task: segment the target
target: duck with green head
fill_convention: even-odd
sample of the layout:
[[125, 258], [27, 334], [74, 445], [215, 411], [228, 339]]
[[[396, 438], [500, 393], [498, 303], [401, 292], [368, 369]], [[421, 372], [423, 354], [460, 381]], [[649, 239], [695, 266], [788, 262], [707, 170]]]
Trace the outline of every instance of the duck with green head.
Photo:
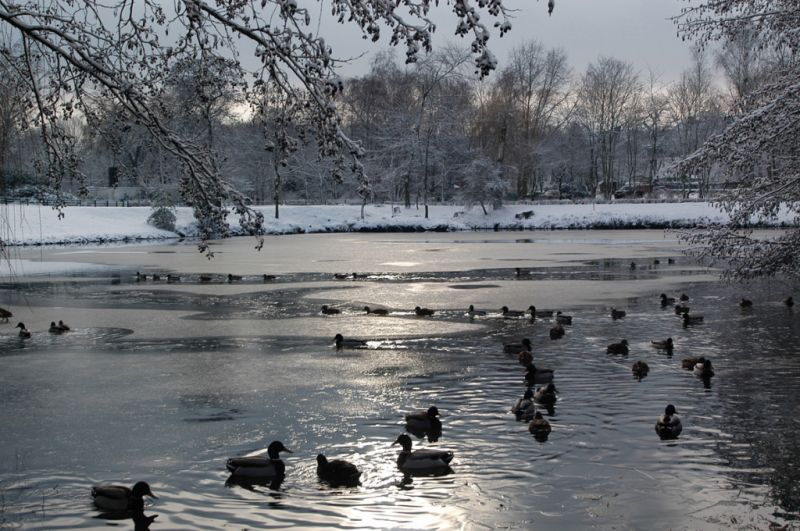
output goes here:
[[147, 482], [139, 481], [130, 488], [125, 486], [115, 485], [98, 485], [92, 487], [91, 492], [95, 505], [102, 510], [114, 513], [143, 511], [144, 507], [143, 497], [146, 496], [157, 499]]

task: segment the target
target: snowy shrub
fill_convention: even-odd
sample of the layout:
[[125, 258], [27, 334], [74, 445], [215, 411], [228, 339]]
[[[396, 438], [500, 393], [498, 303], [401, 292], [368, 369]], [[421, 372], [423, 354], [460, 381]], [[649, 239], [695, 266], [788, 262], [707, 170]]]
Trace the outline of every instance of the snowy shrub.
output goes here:
[[160, 206], [158, 207], [154, 207], [153, 211], [148, 218], [147, 223], [159, 229], [175, 232], [176, 215], [174, 207]]

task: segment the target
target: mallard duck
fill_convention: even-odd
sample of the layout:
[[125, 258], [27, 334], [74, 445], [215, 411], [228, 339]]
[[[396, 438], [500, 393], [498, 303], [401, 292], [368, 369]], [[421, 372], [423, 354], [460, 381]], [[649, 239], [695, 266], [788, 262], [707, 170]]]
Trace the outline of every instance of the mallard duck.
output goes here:
[[515, 269], [515, 274], [517, 278], [527, 277], [531, 275], [530, 271], [522, 269], [518, 267], [516, 268]]
[[334, 273], [334, 278], [338, 280], [345, 280], [351, 277], [350, 276], [350, 275], [343, 273]]
[[628, 342], [625, 338], [619, 342], [610, 344], [607, 347], [607, 354], [616, 354], [627, 355], [629, 352]]
[[355, 465], [347, 461], [338, 459], [329, 460], [322, 454], [318, 454], [317, 459], [317, 474], [319, 479], [333, 486], [358, 486], [361, 473]]
[[546, 385], [548, 386], [538, 388], [534, 395], [534, 401], [538, 403], [546, 405], [550, 405], [554, 404], [557, 400], [557, 395], [556, 397], [557, 390], [554, 384], [550, 383]]
[[517, 355], [519, 363], [525, 367], [533, 363], [533, 352], [525, 350], [521, 350]]
[[18, 336], [23, 339], [26, 339], [31, 338], [31, 332], [25, 327], [24, 323], [20, 322], [18, 324], [15, 328], [19, 328], [20, 330]]
[[207, 283], [212, 281], [212, 276], [208, 274], [201, 274], [199, 277], [200, 282], [203, 283]]
[[61, 320], [59, 320], [57, 325], [59, 329], [63, 332], [67, 332], [71, 330], [72, 329]]
[[152, 274], [152, 280], [155, 281], [160, 281], [161, 279], [161, 275], [159, 274], [154, 274], [156, 273]]
[[437, 406], [431, 406], [426, 410], [409, 413], [405, 415], [406, 427], [409, 432], [428, 432], [441, 433], [442, 426], [441, 422], [437, 417], [440, 415]]
[[263, 274], [262, 277], [263, 282], [269, 282], [273, 281], [277, 278], [276, 275], [268, 274]]
[[560, 310], [556, 312], [556, 316], [555, 318], [557, 323], [560, 324], [571, 325], [572, 323], [572, 316], [563, 314]]
[[124, 486], [114, 485], [102, 485], [92, 486], [91, 493], [95, 505], [102, 510], [117, 513], [132, 511], [144, 511], [144, 505], [143, 497], [148, 496], [155, 499], [158, 499], [152, 492], [148, 483], [143, 481], [139, 481], [130, 488]]
[[539, 383], [544, 383], [552, 381], [554, 377], [554, 370], [546, 368], [538, 368], [532, 363], [526, 366], [525, 380], [530, 384]]
[[660, 296], [660, 302], [662, 307], [665, 307], [670, 305], [674, 305], [676, 301], [675, 297], [668, 297], [665, 293], [661, 293]]
[[753, 304], [752, 300], [741, 298], [740, 302], [738, 303], [741, 309], [752, 308]]
[[146, 281], [147, 279], [147, 275], [145, 274], [141, 274], [138, 270], [135, 277], [137, 282]]
[[[790, 308], [794, 306], [794, 302], [792, 297], [791, 296], [784, 300], [784, 304], [788, 307]], [[0, 309], [0, 316], [2, 316], [2, 309]], [[7, 318], [6, 316], [6, 320], [7, 322]]]
[[226, 467], [233, 476], [240, 478], [248, 478], [256, 480], [270, 480], [275, 479], [282, 480], [285, 476], [285, 465], [278, 455], [282, 452], [293, 453], [279, 441], [274, 441], [268, 446], [267, 457], [260, 455], [229, 458], [226, 463]]
[[710, 378], [714, 376], [714, 371], [710, 359], [704, 359], [703, 361], [695, 364], [693, 368], [693, 372], [695, 376], [702, 378]]
[[702, 364], [705, 358], [701, 356], [702, 357], [690, 357], [682, 359], [681, 362], [682, 368], [688, 370], [693, 370], [698, 363]]
[[337, 333], [334, 338], [335, 345], [337, 350], [340, 350], [346, 348], [350, 349], [367, 348], [367, 341], [359, 339], [352, 339], [350, 338], [346, 339], [339, 333]]
[[674, 347], [673, 341], [671, 337], [670, 337], [665, 340], [661, 341], [662, 340], [651, 340], [651, 346], [654, 348], [659, 349], [672, 350]]
[[419, 316], [431, 316], [434, 314], [434, 310], [433, 310], [426, 308], [422, 308], [418, 306], [414, 309], [416, 315]]
[[511, 310], [506, 306], [502, 306], [501, 310], [504, 318], [517, 318], [522, 317], [526, 314], [523, 311]]
[[677, 315], [683, 315], [687, 314], [690, 310], [690, 309], [687, 305], [680, 303], [682, 304], [677, 304], [674, 308], [674, 313]]
[[530, 421], [533, 417], [535, 413], [535, 407], [533, 399], [534, 392], [530, 389], [527, 389], [522, 398], [518, 399], [514, 406], [513, 405], [510, 411], [515, 415], [517, 421]]
[[550, 434], [551, 430], [550, 424], [547, 420], [543, 418], [541, 412], [537, 411], [534, 415], [528, 426], [529, 432], [535, 436], [545, 437]]
[[679, 300], [682, 302], [686, 302], [690, 300], [689, 296], [684, 293], [679, 297]]
[[623, 310], [618, 310], [612, 307], [611, 310], [611, 318], [615, 320], [623, 318], [626, 316], [626, 312]]
[[673, 258], [668, 258], [667, 261], [668, 264], [675, 264], [675, 259]]
[[382, 315], [384, 316], [389, 314], [388, 310], [382, 308], [372, 309], [368, 306], [364, 306], [364, 311], [368, 314]]
[[655, 430], [656, 432], [662, 440], [669, 439], [673, 439], [678, 437], [682, 430], [681, 422], [673, 405], [670, 404], [666, 406], [664, 415], [660, 416], [655, 425]]
[[471, 317], [482, 316], [486, 316], [487, 312], [483, 310], [475, 310], [473, 305], [470, 305], [467, 314]]
[[48, 330], [50, 334], [61, 334], [64, 332], [63, 331], [53, 320], [50, 324], [49, 330]]
[[409, 473], [433, 474], [445, 472], [449, 470], [449, 464], [452, 460], [454, 456], [453, 451], [448, 451], [432, 449], [423, 449], [412, 452], [412, 439], [406, 434], [401, 434], [392, 445], [399, 444], [402, 448], [397, 460], [398, 467], [401, 471]]
[[658, 259], [654, 259], [653, 261], [653, 265], [655, 266], [660, 265], [660, 260]]
[[687, 313], [683, 314], [683, 325], [686, 326], [698, 324], [703, 323], [704, 317], [700, 315], [691, 315], [687, 312]]
[[230, 283], [237, 282], [242, 280], [242, 276], [238, 275], [228, 274], [227, 277], [227, 281]]
[[3, 308], [0, 308], [0, 319], [7, 323], [9, 320], [9, 318], [13, 317], [13, 313]]
[[368, 278], [368, 275], [366, 274], [362, 274], [355, 272], [352, 273], [352, 277], [355, 281], [355, 279], [364, 279]]
[[325, 315], [334, 315], [339, 314], [342, 312], [338, 309], [329, 307], [330, 306], [324, 305], [321, 308], [321, 313]]
[[635, 361], [632, 366], [632, 372], [634, 376], [640, 379], [648, 375], [649, 371], [649, 367], [647, 363], [642, 361]]
[[510, 354], [517, 353], [524, 351], [532, 351], [532, 346], [531, 342], [529, 338], [524, 338], [517, 342], [511, 342], [503, 344], [503, 351]]
[[565, 334], [565, 330], [561, 324], [557, 323], [552, 327], [550, 328], [549, 332], [549, 336], [551, 340], [556, 340], [562, 338]]
[[181, 278], [179, 275], [173, 274], [168, 274], [167, 277], [167, 282], [170, 283], [176, 283], [181, 282]]

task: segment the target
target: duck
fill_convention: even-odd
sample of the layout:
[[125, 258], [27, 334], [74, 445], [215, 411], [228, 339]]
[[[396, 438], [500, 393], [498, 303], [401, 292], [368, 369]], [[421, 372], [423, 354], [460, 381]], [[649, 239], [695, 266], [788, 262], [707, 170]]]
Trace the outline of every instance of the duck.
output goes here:
[[147, 275], [145, 274], [141, 274], [138, 270], [135, 277], [137, 282], [144, 281], [148, 280], [147, 279]]
[[525, 367], [531, 365], [533, 361], [533, 353], [530, 351], [523, 350], [518, 353], [518, 362]]
[[683, 325], [688, 326], [703, 323], [704, 317], [700, 315], [691, 315], [687, 312], [687, 313], [683, 314]]
[[212, 276], [208, 274], [201, 274], [199, 277], [200, 282], [203, 283], [207, 283], [212, 281]]
[[656, 266], [660, 265], [660, 260], [658, 259], [654, 259], [653, 261], [653, 265]]
[[702, 378], [710, 378], [714, 376], [714, 371], [710, 359], [704, 359], [703, 361], [695, 364], [692, 370], [695, 376]]
[[238, 275], [228, 274], [227, 277], [227, 281], [230, 283], [236, 282], [242, 280], [242, 276]]
[[562, 324], [571, 325], [572, 323], [572, 316], [563, 314], [560, 310], [556, 312], [556, 318], [555, 316], [556, 321], [558, 324]]
[[364, 306], [364, 310], [367, 314], [384, 315], [384, 316], [389, 314], [388, 310], [382, 308], [372, 309], [368, 306]]
[[682, 359], [681, 362], [682, 368], [688, 370], [693, 370], [697, 364], [702, 364], [705, 360], [705, 358], [701, 356], [702, 357], [690, 357]]
[[668, 258], [667, 261], [668, 264], [675, 264], [675, 259], [673, 258]]
[[503, 351], [510, 354], [517, 353], [523, 351], [532, 351], [532, 344], [529, 338], [524, 338], [517, 342], [511, 342], [503, 344]]
[[550, 382], [554, 379], [554, 370], [546, 368], [538, 368], [532, 363], [526, 366], [525, 380], [530, 384]]
[[632, 372], [635, 377], [641, 379], [648, 375], [649, 371], [649, 367], [647, 363], [642, 361], [635, 361], [632, 366]]
[[684, 293], [683, 292], [679, 298], [679, 300], [682, 302], [686, 302], [690, 300], [689, 296], [686, 294]]
[[629, 267], [631, 271], [632, 271], [636, 270], [636, 266], [637, 267], [635, 262], [631, 262]]
[[562, 338], [565, 334], [565, 330], [561, 324], [557, 323], [552, 327], [550, 328], [549, 332], [549, 336], [551, 340], [556, 340]]
[[530, 312], [530, 317], [531, 321], [535, 321], [537, 317], [537, 310], [535, 306], [531, 304], [528, 308], [529, 314]]
[[334, 273], [334, 278], [338, 280], [345, 280], [351, 277], [350, 276], [349, 274], [341, 273]]
[[486, 316], [487, 312], [483, 310], [475, 310], [474, 306], [470, 304], [467, 314], [471, 317], [482, 316]]
[[27, 339], [31, 338], [32, 335], [30, 331], [25, 327], [24, 323], [20, 322], [16, 326], [15, 328], [19, 328], [20, 330], [18, 336], [23, 339]]
[[[794, 302], [792, 297], [790, 295], [788, 298], [784, 300], [784, 304], [788, 307], [791, 308], [794, 306]], [[0, 309], [0, 318], [2, 315], [2, 309]], [[7, 322], [7, 317], [6, 320]]]
[[57, 325], [59, 329], [63, 332], [67, 332], [71, 330], [72, 329], [61, 320], [59, 320]]
[[745, 298], [741, 298], [740, 302], [738, 303], [741, 309], [751, 308], [753, 305], [753, 301]]
[[673, 339], [669, 337], [665, 340], [651, 340], [650, 344], [654, 348], [658, 349], [662, 349], [671, 351], [674, 347]]
[[690, 312], [690, 308], [686, 305], [682, 303], [681, 304], [677, 304], [674, 308], [674, 313], [677, 315], [684, 315]]
[[267, 457], [260, 455], [248, 456], [229, 458], [226, 463], [226, 467], [232, 475], [238, 478], [246, 478], [258, 480], [282, 480], [285, 476], [285, 464], [280, 458], [280, 453], [283, 452], [293, 453], [288, 449], [279, 441], [272, 441], [268, 447], [267, 452]]
[[356, 349], [359, 348], [367, 348], [367, 341], [359, 339], [354, 339], [350, 338], [346, 339], [339, 333], [337, 333], [334, 338], [335, 345], [337, 350], [340, 350], [344, 348]]
[[516, 268], [515, 269], [515, 274], [517, 278], [521, 278], [530, 276], [530, 271], [522, 269], [518, 267]]
[[321, 453], [317, 455], [317, 474], [319, 479], [327, 483], [332, 486], [348, 486], [353, 487], [359, 485], [361, 472], [355, 465], [345, 460], [337, 459], [329, 460]]
[[609, 344], [607, 347], [607, 354], [616, 354], [627, 355], [629, 352], [628, 342], [625, 338], [620, 341], [621, 342]]
[[3, 308], [0, 308], [0, 319], [7, 323], [9, 322], [9, 318], [13, 317], [13, 313], [8, 310]]
[[535, 407], [533, 399], [534, 394], [531, 389], [527, 389], [522, 398], [518, 399], [510, 411], [515, 415], [517, 421], [530, 421], [533, 417], [535, 413]]
[[426, 308], [422, 308], [418, 306], [416, 306], [414, 310], [416, 315], [419, 316], [431, 316], [434, 314], [434, 310]]
[[262, 277], [263, 282], [269, 282], [273, 281], [277, 278], [276, 275], [268, 274], [263, 274]]
[[368, 274], [362, 274], [355, 272], [353, 272], [351, 276], [353, 277], [351, 278], [355, 280], [358, 279], [364, 279], [368, 278]]
[[508, 306], [503, 306], [501, 309], [504, 318], [514, 318], [523, 317], [525, 314], [525, 312], [516, 310], [509, 310]]
[[181, 278], [179, 275], [173, 274], [168, 274], [167, 277], [167, 282], [170, 283], [174, 283], [181, 282]]
[[156, 273], [152, 274], [152, 280], [155, 281], [160, 281], [161, 279], [161, 275], [159, 274], [154, 274]]
[[412, 452], [412, 439], [406, 434], [401, 434], [392, 445], [398, 444], [403, 448], [398, 456], [397, 461], [398, 468], [402, 471], [408, 473], [432, 474], [441, 473], [445, 473], [449, 471], [449, 464], [452, 460], [454, 456], [453, 452], [449, 451], [433, 449], [423, 449]]
[[441, 433], [442, 426], [441, 421], [437, 418], [440, 414], [437, 406], [431, 406], [426, 410], [409, 413], [405, 415], [406, 429], [411, 432], [428, 432]]
[[324, 305], [321, 308], [321, 313], [325, 315], [336, 315], [341, 313], [342, 312], [338, 309], [329, 307], [330, 306]]
[[674, 305], [676, 301], [676, 297], [668, 297], [665, 293], [661, 293], [660, 298], [661, 306], [664, 307], [671, 305]]
[[148, 483], [144, 481], [139, 481], [130, 488], [118, 485], [99, 485], [91, 487], [91, 493], [95, 505], [100, 509], [105, 511], [118, 513], [132, 511], [140, 512], [144, 510], [144, 504], [143, 497], [146, 496], [157, 499], [157, 496], [153, 494], [151, 489]]
[[551, 427], [549, 422], [545, 419], [543, 417], [541, 412], [537, 411], [534, 415], [528, 426], [529, 432], [535, 436], [545, 438], [549, 435], [551, 431]]
[[664, 414], [660, 416], [655, 425], [655, 430], [656, 432], [662, 440], [671, 439], [676, 439], [682, 430], [682, 425], [677, 413], [676, 408], [671, 404], [666, 406]]
[[51, 321], [50, 325], [49, 330], [48, 330], [50, 334], [62, 334], [63, 330], [53, 321]]
[[618, 310], [612, 307], [611, 310], [611, 318], [615, 320], [623, 318], [626, 316], [626, 312], [623, 310]]
[[557, 395], [556, 397], [557, 390], [553, 382], [546, 385], [548, 386], [538, 388], [534, 395], [534, 401], [541, 404], [548, 405], [553, 405], [557, 400]]

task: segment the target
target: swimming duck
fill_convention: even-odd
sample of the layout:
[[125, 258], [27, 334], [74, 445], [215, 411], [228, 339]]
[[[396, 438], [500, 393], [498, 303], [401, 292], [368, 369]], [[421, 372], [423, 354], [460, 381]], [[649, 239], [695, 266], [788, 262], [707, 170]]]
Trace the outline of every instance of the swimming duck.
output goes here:
[[693, 368], [693, 372], [695, 376], [702, 378], [710, 378], [714, 376], [714, 371], [710, 359], [704, 359], [703, 361], [695, 364]]
[[471, 317], [482, 316], [486, 316], [487, 312], [483, 310], [475, 310], [473, 305], [470, 305], [467, 314]]
[[626, 355], [629, 353], [628, 342], [626, 339], [624, 339], [617, 343], [613, 343], [607, 346], [607, 354], [617, 354]]
[[397, 463], [399, 469], [404, 472], [409, 473], [432, 474], [441, 473], [449, 471], [449, 464], [452, 460], [454, 456], [453, 451], [448, 451], [432, 449], [423, 449], [412, 452], [412, 439], [406, 434], [401, 434], [392, 445], [398, 444], [402, 446], [402, 450], [398, 456]]
[[25, 327], [24, 323], [20, 322], [18, 324], [15, 328], [19, 328], [20, 330], [18, 336], [23, 339], [26, 339], [31, 338], [31, 332]]
[[3, 308], [0, 308], [0, 319], [7, 323], [8, 322], [10, 317], [13, 317], [13, 313]]
[[152, 492], [148, 483], [143, 481], [138, 481], [132, 488], [116, 485], [100, 485], [92, 487], [91, 492], [95, 505], [102, 510], [106, 511], [119, 513], [129, 511], [135, 511], [139, 512], [144, 510], [144, 504], [143, 497], [148, 496], [155, 499], [158, 499]]
[[563, 314], [560, 310], [556, 312], [556, 321], [558, 324], [562, 324], [571, 325], [572, 323], [572, 316], [567, 315]]
[[269, 282], [274, 280], [277, 278], [276, 275], [268, 274], [263, 274], [262, 277], [263, 282]]
[[668, 264], [675, 264], [675, 259], [673, 258], [668, 258], [667, 261]]
[[551, 431], [551, 427], [549, 422], [542, 416], [541, 412], [537, 411], [528, 426], [529, 432], [538, 438], [540, 437], [545, 438], [549, 435]]
[[501, 309], [503, 317], [508, 318], [515, 318], [522, 317], [526, 314], [523, 311], [511, 310], [506, 306], [503, 306]]
[[677, 315], [686, 315], [690, 310], [690, 308], [686, 305], [682, 303], [681, 304], [677, 304], [674, 308], [674, 313]]
[[71, 330], [72, 329], [61, 320], [59, 320], [58, 323], [57, 327], [63, 332], [67, 332]]
[[752, 300], [741, 298], [739, 305], [742, 309], [750, 308], [754, 305], [753, 304]]
[[436, 417], [440, 415], [437, 406], [431, 406], [426, 410], [409, 413], [405, 415], [406, 426], [407, 430], [413, 433], [428, 432], [441, 433], [442, 426], [441, 421]]
[[368, 306], [364, 306], [364, 310], [367, 314], [384, 315], [388, 315], [389, 311], [385, 309], [382, 308], [372, 309]]
[[673, 297], [668, 297], [665, 293], [661, 293], [660, 296], [661, 307], [665, 307], [669, 305], [674, 305], [676, 301], [677, 300]]
[[352, 339], [350, 338], [346, 339], [339, 333], [337, 333], [334, 338], [336, 349], [340, 350], [344, 348], [350, 348], [354, 349], [367, 347], [367, 341], [358, 339]]
[[414, 309], [416, 315], [419, 316], [431, 316], [434, 314], [434, 310], [433, 310], [426, 308], [422, 308], [418, 306]]
[[350, 277], [348, 274], [340, 273], [334, 273], [334, 278], [340, 280], [345, 280], [349, 278]]
[[352, 273], [352, 277], [355, 281], [355, 279], [365, 279], [369, 276], [366, 274], [362, 274], [355, 272]]
[[155, 274], [155, 272], [152, 276], [152, 280], [155, 281], [160, 281], [161, 279], [161, 275], [159, 274]]
[[317, 459], [317, 474], [320, 479], [334, 487], [339, 486], [358, 486], [359, 480], [361, 473], [355, 465], [347, 461], [338, 459], [329, 460], [322, 454], [318, 454]]
[[626, 316], [626, 312], [623, 310], [618, 310], [612, 307], [611, 310], [611, 316], [614, 320], [623, 318]]
[[679, 300], [682, 302], [686, 302], [690, 299], [689, 296], [684, 293], [679, 297]]
[[525, 380], [530, 384], [550, 382], [554, 379], [554, 369], [538, 368], [532, 363], [526, 366]]
[[[790, 308], [793, 307], [794, 303], [793, 299], [791, 296], [784, 300], [784, 304], [788, 307]], [[2, 316], [2, 309], [0, 309], [0, 316]], [[7, 317], [6, 320], [7, 322]]]
[[211, 282], [212, 278], [212, 276], [207, 274], [201, 274], [199, 278], [201, 283], [206, 283]]
[[671, 439], [676, 439], [682, 430], [682, 425], [675, 408], [672, 404], [666, 406], [664, 415], [660, 416], [655, 425], [655, 430], [656, 432], [662, 440]]
[[532, 321], [536, 320], [537, 316], [537, 310], [535, 306], [531, 305], [528, 309], [530, 316], [531, 321]]
[[59, 327], [53, 320], [50, 324], [49, 330], [48, 330], [50, 334], [62, 334], [63, 330], [59, 328]]
[[640, 379], [645, 377], [649, 372], [649, 367], [647, 363], [642, 361], [636, 361], [632, 366], [632, 372], [635, 377]]
[[533, 398], [534, 393], [531, 389], [527, 389], [522, 398], [518, 399], [514, 406], [513, 405], [510, 411], [515, 415], [517, 421], [529, 421], [534, 417], [535, 409]]
[[663, 349], [671, 351], [674, 346], [673, 341], [671, 337], [670, 337], [665, 340], [661, 341], [662, 340], [651, 340], [651, 347], [658, 349]]
[[510, 354], [517, 353], [521, 351], [532, 351], [532, 346], [531, 342], [529, 338], [524, 338], [517, 342], [511, 342], [503, 344], [503, 351]]
[[689, 370], [693, 370], [697, 364], [702, 364], [705, 360], [705, 358], [701, 356], [702, 357], [690, 357], [682, 359], [681, 364], [683, 369]]
[[686, 326], [698, 324], [702, 323], [705, 317], [698, 315], [690, 315], [688, 312], [683, 315], [683, 325]]
[[534, 396], [534, 401], [538, 403], [546, 405], [550, 405], [554, 404], [557, 400], [557, 395], [556, 397], [557, 389], [553, 383], [549, 383], [546, 387], [542, 387], [538, 388]]
[[636, 266], [635, 262], [631, 262], [629, 267], [631, 271], [632, 271], [636, 270]]
[[518, 362], [525, 367], [531, 365], [533, 361], [533, 353], [527, 350], [523, 350], [518, 353]]
[[654, 259], [653, 261], [653, 265], [655, 266], [660, 265], [660, 260], [658, 259]]
[[242, 276], [238, 275], [228, 274], [227, 277], [227, 281], [230, 283], [240, 281], [242, 280]]
[[167, 282], [170, 283], [176, 283], [181, 281], [181, 277], [179, 275], [173, 274], [168, 274], [167, 277]]
[[517, 278], [520, 278], [530, 276], [530, 271], [522, 269], [518, 267], [516, 268], [515, 269], [515, 274]]
[[327, 315], [334, 315], [339, 314], [342, 312], [340, 310], [335, 308], [331, 308], [326, 305], [322, 305], [321, 310], [322, 314]]
[[551, 340], [561, 339], [565, 334], [565, 330], [561, 324], [557, 323], [552, 327], [550, 328], [549, 332], [549, 336]]
[[136, 273], [136, 281], [138, 282], [147, 280], [147, 275], [145, 274], [141, 274], [138, 270]]
[[285, 465], [278, 455], [282, 452], [293, 453], [279, 441], [274, 441], [268, 446], [267, 457], [260, 455], [229, 458], [226, 463], [226, 468], [230, 471], [232, 475], [238, 478], [249, 478], [255, 480], [270, 480], [275, 479], [282, 480], [285, 476]]

